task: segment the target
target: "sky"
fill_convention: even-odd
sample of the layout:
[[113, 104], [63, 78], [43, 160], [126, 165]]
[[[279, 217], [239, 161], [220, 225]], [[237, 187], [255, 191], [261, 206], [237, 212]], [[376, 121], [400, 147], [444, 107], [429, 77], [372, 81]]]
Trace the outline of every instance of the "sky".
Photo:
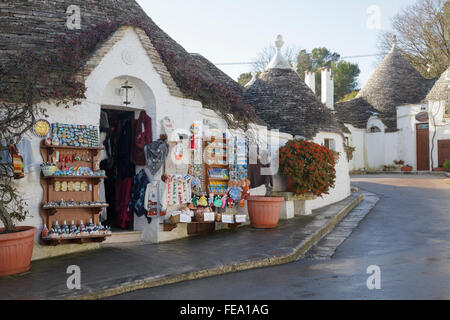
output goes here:
[[[271, 45], [278, 34], [282, 34], [287, 46], [295, 46], [309, 51], [316, 47], [326, 47], [344, 57], [379, 53], [377, 46], [377, 36], [381, 30], [391, 30], [391, 20], [402, 8], [414, 4], [417, 0], [272, 0], [137, 0], [155, 23], [189, 52], [201, 54], [214, 63], [243, 62], [251, 62], [264, 47]], [[359, 80], [360, 86], [364, 85], [376, 68], [379, 57], [345, 59], [359, 64], [361, 71]], [[252, 71], [250, 65], [234, 65], [230, 66], [217, 66], [236, 80], [241, 73]]]

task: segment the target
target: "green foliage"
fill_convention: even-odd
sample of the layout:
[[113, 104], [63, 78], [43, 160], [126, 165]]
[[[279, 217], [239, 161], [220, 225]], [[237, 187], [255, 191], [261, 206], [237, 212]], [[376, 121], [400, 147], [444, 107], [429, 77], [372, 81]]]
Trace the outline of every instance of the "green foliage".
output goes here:
[[302, 80], [304, 81], [305, 79], [305, 72], [311, 70], [313, 70], [313, 63], [312, 58], [310, 53], [303, 49], [299, 53], [297, 57], [297, 72]]
[[358, 86], [358, 78], [361, 72], [358, 65], [348, 62], [344, 61], [340, 61], [332, 64], [332, 71], [334, 75], [335, 91], [335, 101], [338, 101], [356, 90]]
[[324, 47], [319, 47], [321, 48], [316, 48], [312, 50], [311, 55], [313, 64], [312, 65], [315, 70], [326, 67], [330, 67], [332, 66], [332, 62], [336, 62], [340, 60], [340, 54], [333, 52], [333, 53], [328, 49]]
[[342, 102], [347, 101], [354, 99], [358, 95], [359, 91], [353, 91], [345, 95], [342, 99], [338, 100], [338, 102]]
[[444, 163], [443, 167], [446, 171], [450, 171], [450, 160], [446, 160]]
[[340, 54], [333, 52], [326, 48], [322, 47], [313, 49], [311, 53], [308, 53], [305, 49], [299, 52], [297, 60], [297, 72], [304, 81], [306, 71], [312, 71], [316, 73], [316, 94], [319, 98], [321, 95], [321, 69], [325, 67], [331, 68], [335, 79], [335, 101], [339, 101], [357, 89], [358, 83], [358, 78], [360, 74], [359, 65], [340, 60]]
[[244, 86], [252, 79], [252, 75], [251, 72], [247, 72], [249, 73], [244, 73], [240, 75], [238, 79], [238, 83], [242, 86]]

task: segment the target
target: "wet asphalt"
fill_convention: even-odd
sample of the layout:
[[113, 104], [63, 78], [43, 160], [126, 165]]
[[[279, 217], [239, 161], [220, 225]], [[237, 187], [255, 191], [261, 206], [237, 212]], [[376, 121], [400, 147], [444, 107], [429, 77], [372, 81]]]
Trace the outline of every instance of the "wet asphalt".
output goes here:
[[[311, 255], [294, 263], [286, 265], [231, 274], [138, 291], [114, 297], [110, 299], [189, 300], [281, 300], [367, 299], [371, 300], [426, 299], [450, 299], [450, 180], [435, 176], [423, 176], [379, 175], [353, 177], [353, 185], [377, 195], [380, 199], [373, 209], [352, 231], [344, 241], [336, 241], [337, 245], [332, 251], [331, 257], [319, 257]], [[369, 290], [367, 286], [367, 280], [370, 275], [366, 270], [371, 266], [378, 266], [381, 271], [381, 289]], [[322, 240], [331, 243], [334, 238]]]

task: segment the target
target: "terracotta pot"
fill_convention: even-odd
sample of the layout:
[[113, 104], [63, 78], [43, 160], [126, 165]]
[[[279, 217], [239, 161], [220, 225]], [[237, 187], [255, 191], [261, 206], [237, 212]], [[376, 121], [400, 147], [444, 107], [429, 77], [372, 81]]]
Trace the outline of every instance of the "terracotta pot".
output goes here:
[[410, 167], [402, 167], [402, 172], [412, 172], [412, 169], [414, 168]]
[[254, 228], [263, 229], [272, 229], [277, 227], [278, 225], [281, 214], [282, 204], [284, 202], [284, 198], [280, 197], [251, 196], [247, 198], [248, 204], [248, 210], [250, 218], [251, 224]]
[[0, 229], [0, 272], [0, 276], [12, 275], [22, 273], [30, 270], [31, 259], [33, 251], [34, 241], [34, 237], [38, 232], [36, 228], [32, 227], [17, 227], [15, 233], [3, 234], [1, 232], [4, 232], [4, 228]]

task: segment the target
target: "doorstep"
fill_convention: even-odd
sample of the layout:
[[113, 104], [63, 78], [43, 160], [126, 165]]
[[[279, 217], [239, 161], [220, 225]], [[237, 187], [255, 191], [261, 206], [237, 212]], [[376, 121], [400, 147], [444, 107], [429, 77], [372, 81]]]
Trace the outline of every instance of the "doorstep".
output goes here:
[[[48, 260], [33, 262], [31, 271], [21, 275], [0, 278], [0, 299], [99, 299], [147, 288], [241, 271], [284, 264], [296, 261], [325, 236], [353, 209], [363, 201], [363, 193], [359, 192], [335, 204], [314, 211], [311, 216], [297, 217], [291, 220], [281, 221], [278, 228], [273, 230], [262, 230], [254, 229], [249, 226], [234, 230], [221, 231], [211, 234], [160, 244], [123, 244], [119, 246], [106, 246], [91, 252], [70, 255]], [[81, 270], [81, 290], [71, 291], [67, 289], [67, 268], [73, 265], [79, 266]]]
[[113, 232], [111, 236], [101, 244], [101, 246], [111, 244], [130, 243], [141, 242], [142, 240], [142, 232], [140, 231], [126, 231], [124, 232]]

